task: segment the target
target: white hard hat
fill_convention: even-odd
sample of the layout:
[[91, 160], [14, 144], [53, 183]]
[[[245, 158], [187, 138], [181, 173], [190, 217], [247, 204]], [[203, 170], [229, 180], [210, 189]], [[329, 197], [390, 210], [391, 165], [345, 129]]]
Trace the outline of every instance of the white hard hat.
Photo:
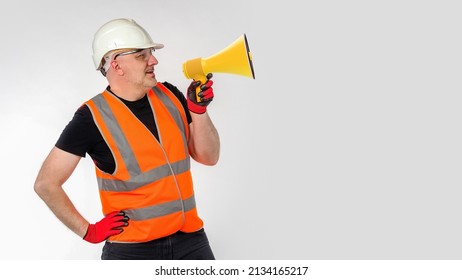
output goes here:
[[121, 18], [119, 19], [115, 19], [108, 22], [98, 29], [94, 36], [93, 43], [93, 60], [97, 71], [102, 67], [101, 63], [102, 59], [108, 52], [119, 49], [124, 49], [128, 48], [139, 49], [152, 48], [159, 49], [164, 47], [164, 44], [154, 43], [149, 34], [139, 25], [132, 19]]

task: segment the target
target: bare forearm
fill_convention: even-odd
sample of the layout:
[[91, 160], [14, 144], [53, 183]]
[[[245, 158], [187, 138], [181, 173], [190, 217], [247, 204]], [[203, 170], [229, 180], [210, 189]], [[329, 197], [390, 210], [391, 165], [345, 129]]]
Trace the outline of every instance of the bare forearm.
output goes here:
[[216, 129], [207, 112], [203, 114], [197, 114], [191, 113], [192, 118], [192, 122], [190, 128], [190, 133], [191, 133], [188, 145], [189, 147], [191, 156], [197, 161], [206, 165], [215, 165], [218, 161], [220, 153], [220, 141], [218, 132]]
[[39, 196], [60, 221], [65, 225], [71, 230], [79, 236], [83, 238], [85, 234], [89, 224], [76, 209], [72, 202], [64, 191], [61, 186], [45, 187], [35, 187], [36, 191]]

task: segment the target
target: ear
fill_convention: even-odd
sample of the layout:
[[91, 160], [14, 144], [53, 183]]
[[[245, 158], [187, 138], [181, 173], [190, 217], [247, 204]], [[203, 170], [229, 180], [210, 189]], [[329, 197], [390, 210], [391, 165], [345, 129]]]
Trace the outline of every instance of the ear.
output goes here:
[[117, 74], [122, 75], [123, 75], [123, 71], [120, 66], [116, 60], [112, 60], [114, 61], [111, 61], [111, 68], [113, 68]]

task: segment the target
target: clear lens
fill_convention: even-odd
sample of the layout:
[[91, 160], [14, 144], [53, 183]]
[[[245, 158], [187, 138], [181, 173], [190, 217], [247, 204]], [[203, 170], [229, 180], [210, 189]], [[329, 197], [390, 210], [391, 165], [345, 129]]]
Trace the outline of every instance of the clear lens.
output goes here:
[[122, 56], [138, 53], [140, 54], [135, 57], [137, 58], [141, 58], [141, 59], [146, 61], [149, 60], [150, 56], [153, 55], [153, 54], [155, 50], [154, 48], [150, 48], [146, 49], [137, 49], [120, 53], [116, 54], [113, 59], [115, 60], [118, 56]]

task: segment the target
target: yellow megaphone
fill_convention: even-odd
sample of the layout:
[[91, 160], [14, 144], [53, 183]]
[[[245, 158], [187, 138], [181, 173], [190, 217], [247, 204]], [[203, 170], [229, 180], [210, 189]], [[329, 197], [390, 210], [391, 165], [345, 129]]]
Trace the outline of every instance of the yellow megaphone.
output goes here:
[[[249, 48], [247, 39], [245, 33], [223, 50], [207, 58], [197, 58], [189, 60], [183, 63], [183, 73], [187, 79], [193, 79], [202, 83], [203, 85], [206, 81], [206, 75], [209, 73], [213, 73], [217, 72], [222, 73], [227, 73], [240, 75], [255, 79], [254, 70], [252, 60], [252, 56]], [[197, 87], [197, 93], [201, 90]], [[199, 96], [196, 100], [200, 101]]]

